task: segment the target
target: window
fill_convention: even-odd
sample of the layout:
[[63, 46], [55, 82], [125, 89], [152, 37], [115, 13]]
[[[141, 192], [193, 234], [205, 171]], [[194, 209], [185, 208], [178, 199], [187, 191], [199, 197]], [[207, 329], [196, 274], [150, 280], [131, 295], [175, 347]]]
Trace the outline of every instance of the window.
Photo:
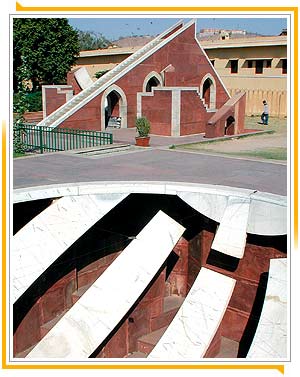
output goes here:
[[233, 74], [238, 73], [238, 60], [230, 60], [230, 66], [232, 75]]
[[256, 60], [255, 73], [258, 74], [262, 74], [263, 72], [263, 60]]
[[266, 60], [266, 68], [271, 68], [271, 59], [267, 59], [269, 60]]
[[282, 59], [282, 74], [287, 74], [287, 59]]
[[247, 61], [248, 65], [247, 68], [253, 68], [253, 60], [249, 60]]

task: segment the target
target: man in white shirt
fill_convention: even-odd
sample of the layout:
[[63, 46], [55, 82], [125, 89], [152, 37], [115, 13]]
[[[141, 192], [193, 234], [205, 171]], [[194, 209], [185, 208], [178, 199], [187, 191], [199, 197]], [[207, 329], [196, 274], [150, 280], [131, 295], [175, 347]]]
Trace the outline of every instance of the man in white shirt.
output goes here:
[[263, 100], [263, 105], [264, 107], [263, 112], [261, 116], [262, 123], [265, 125], [268, 125], [269, 112], [269, 108], [267, 103], [266, 100]]

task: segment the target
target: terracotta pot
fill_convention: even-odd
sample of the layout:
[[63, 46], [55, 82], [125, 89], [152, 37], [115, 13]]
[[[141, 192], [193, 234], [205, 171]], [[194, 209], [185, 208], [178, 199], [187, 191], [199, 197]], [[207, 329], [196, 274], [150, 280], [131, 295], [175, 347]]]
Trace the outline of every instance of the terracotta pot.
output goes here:
[[136, 137], [136, 146], [148, 147], [149, 145], [150, 139], [149, 135], [148, 137]]

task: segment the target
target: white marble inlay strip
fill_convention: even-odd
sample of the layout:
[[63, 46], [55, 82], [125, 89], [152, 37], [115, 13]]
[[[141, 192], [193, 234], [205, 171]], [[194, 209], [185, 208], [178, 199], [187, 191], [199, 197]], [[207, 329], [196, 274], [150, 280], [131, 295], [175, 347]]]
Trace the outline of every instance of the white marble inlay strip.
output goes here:
[[38, 215], [18, 232], [13, 238], [11, 254], [11, 274], [12, 278], [11, 291], [13, 302], [15, 302], [45, 270], [83, 234], [101, 218], [106, 214], [129, 194], [97, 194], [95, 195], [67, 196], [59, 199]]
[[219, 226], [212, 244], [212, 249], [216, 250], [222, 253], [238, 258], [243, 258], [247, 234], [248, 219], [250, 204], [250, 198], [242, 198], [230, 196], [225, 210]]
[[89, 357], [92, 353], [107, 337], [134, 304], [163, 264], [185, 230], [182, 226], [160, 211], [155, 216], [129, 245], [64, 316], [27, 356], [29, 358], [41, 359], [48, 358], [60, 358], [66, 360], [77, 360]]
[[270, 260], [269, 276], [264, 303], [261, 315], [255, 335], [248, 353], [247, 358], [258, 358], [262, 359], [279, 358], [287, 358], [287, 262], [286, 258], [279, 258]]
[[148, 356], [147, 360], [184, 360], [195, 361], [204, 356], [220, 324], [232, 294], [236, 281], [231, 278], [203, 267], [200, 272], [184, 302], [171, 323], [157, 344]]

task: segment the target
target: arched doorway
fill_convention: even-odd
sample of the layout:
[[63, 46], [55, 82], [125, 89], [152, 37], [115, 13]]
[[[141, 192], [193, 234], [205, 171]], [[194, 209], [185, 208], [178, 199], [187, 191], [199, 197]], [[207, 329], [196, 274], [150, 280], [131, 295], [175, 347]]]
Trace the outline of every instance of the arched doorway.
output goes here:
[[200, 91], [201, 95], [204, 100], [205, 104], [208, 108], [209, 109], [215, 109], [216, 107], [216, 86], [214, 78], [209, 74], [208, 74], [203, 77], [200, 87]]
[[154, 71], [152, 71], [146, 76], [143, 85], [143, 92], [151, 92], [153, 87], [156, 87], [163, 86], [163, 81], [161, 75]]
[[152, 87], [156, 87], [160, 85], [160, 83], [156, 77], [153, 77], [147, 82], [146, 87], [146, 92], [150, 92], [152, 91]]
[[101, 130], [103, 131], [110, 125], [117, 127], [123, 128], [127, 128], [127, 102], [126, 97], [124, 92], [121, 88], [116, 85], [112, 85], [111, 87], [107, 88], [102, 97], [101, 108], [102, 109], [101, 114]]
[[225, 128], [224, 134], [227, 135], [234, 135], [234, 132], [235, 120], [233, 116], [230, 116], [226, 119]]

